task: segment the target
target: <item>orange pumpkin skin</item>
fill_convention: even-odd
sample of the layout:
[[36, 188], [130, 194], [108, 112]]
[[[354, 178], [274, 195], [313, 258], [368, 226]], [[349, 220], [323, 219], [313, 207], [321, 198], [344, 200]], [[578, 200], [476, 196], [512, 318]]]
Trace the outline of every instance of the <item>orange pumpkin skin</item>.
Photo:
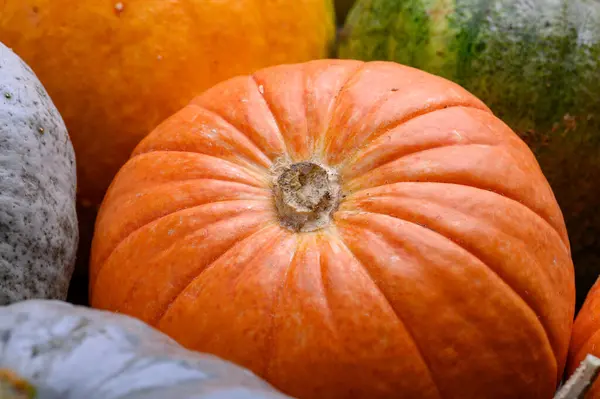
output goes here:
[[[551, 398], [564, 367], [574, 312], [574, 277], [566, 228], [551, 190], [529, 148], [480, 101], [454, 83], [418, 70], [387, 62], [364, 63], [347, 60], [327, 60], [269, 68], [216, 85], [159, 126], [137, 146], [132, 157], [114, 179], [100, 210], [92, 249], [90, 292], [93, 306], [134, 315], [166, 332], [187, 347], [212, 353], [245, 366], [288, 394], [301, 398], [398, 398], [533, 398]], [[277, 195], [283, 165], [307, 161], [336, 173], [342, 196], [323, 226], [305, 233], [290, 229]], [[337, 195], [333, 189], [319, 200]]]
[[[571, 375], [581, 363], [588, 353], [600, 357], [600, 280], [599, 278], [589, 292], [584, 303], [578, 313], [573, 326], [572, 334], [567, 367], [567, 374]], [[597, 380], [586, 395], [585, 399], [600, 399], [600, 380]]]
[[237, 75], [250, 73], [265, 66], [304, 61], [327, 56], [335, 34], [332, 0], [192, 0], [180, 1], [146, 0], [3, 0], [0, 13], [0, 40], [21, 56], [36, 72], [54, 100], [69, 130], [77, 156], [79, 201], [85, 205], [99, 205], [110, 182], [142, 138], [164, 119], [184, 106], [195, 96], [218, 82]]

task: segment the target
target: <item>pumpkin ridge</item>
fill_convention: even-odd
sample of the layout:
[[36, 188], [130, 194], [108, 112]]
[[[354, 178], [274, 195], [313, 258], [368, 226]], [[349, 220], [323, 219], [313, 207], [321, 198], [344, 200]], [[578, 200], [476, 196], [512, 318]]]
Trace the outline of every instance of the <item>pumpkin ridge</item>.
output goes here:
[[[208, 104], [203, 103], [205, 96], [213, 90], [216, 90], [219, 86], [215, 86], [192, 100], [192, 104], [217, 117], [243, 135], [254, 144], [257, 149], [272, 163], [273, 159], [280, 157], [282, 155], [289, 156], [286, 143], [280, 130], [278, 122], [275, 118], [270, 108], [270, 106], [266, 101], [265, 97], [261, 94], [256, 81], [251, 75], [243, 75], [220, 83], [225, 85], [236, 79], [245, 78], [251, 83], [262, 102], [266, 111], [268, 111], [267, 115], [272, 115], [272, 120], [275, 124], [275, 128], [276, 136], [283, 152], [274, 153], [269, 156], [261, 146], [247, 134], [243, 132], [240, 128], [236, 126], [234, 122], [224, 115], [222, 111], [211, 109]], [[255, 130], [257, 136], [262, 138], [267, 137], [261, 132]], [[238, 101], [243, 100], [239, 97], [234, 97], [234, 100]], [[237, 108], [236, 111], [247, 111], [243, 108]], [[265, 113], [260, 116], [264, 119]], [[233, 106], [235, 109], [236, 105]]]
[[[364, 146], [357, 146], [353, 154], [351, 154], [341, 163], [340, 167], [346, 167], [347, 164], [355, 159], [360, 151], [366, 147], [371, 143], [392, 130], [400, 127], [418, 118], [448, 108], [468, 108], [483, 111], [487, 111], [483, 108], [479, 108], [469, 104], [458, 101], [454, 101], [446, 104], [441, 103], [427, 109], [418, 110], [395, 122], [386, 126], [384, 126], [371, 133], [371, 134], [364, 140], [370, 142]], [[348, 138], [349, 139], [355, 137], [354, 135]], [[375, 111], [376, 107], [373, 108]]]
[[327, 138], [331, 136], [330, 132], [331, 132], [333, 121], [337, 113], [340, 106], [339, 100], [342, 94], [349, 84], [359, 76], [367, 65], [366, 63], [362, 62], [353, 72], [349, 74], [345, 82], [341, 85], [339, 90], [334, 96], [334, 100], [331, 109], [330, 114], [330, 118], [326, 125], [327, 127], [323, 133], [322, 137], [319, 141], [320, 145], [316, 150], [318, 150], [320, 154], [327, 154], [330, 143], [327, 142]]
[[[451, 107], [432, 113], [427, 113], [411, 120], [404, 124], [394, 128], [376, 138], [369, 145], [363, 146], [355, 155], [345, 179], [355, 179], [357, 175], [368, 172], [389, 162], [394, 156], [396, 160], [403, 156], [430, 148], [431, 149], [458, 144], [502, 145], [509, 144], [516, 139], [511, 132], [508, 136], [506, 129], [487, 137], [482, 137], [482, 131], [485, 127], [485, 121], [478, 120], [479, 117], [495, 120], [494, 116], [488, 112], [477, 108], [460, 106]], [[457, 129], [445, 129], [434, 134], [430, 133], [434, 124], [442, 122], [446, 118], [464, 118], [465, 124]], [[423, 142], [420, 137], [426, 137]]]
[[[464, 92], [462, 98], [443, 98], [436, 101], [436, 103], [417, 109], [410, 113], [383, 126], [380, 126], [363, 138], [363, 142], [367, 142], [372, 141], [389, 130], [402, 125], [419, 116], [453, 106], [461, 106], [478, 110], [489, 113], [493, 115], [489, 108], [477, 98], [455, 83], [445, 80], [448, 87], [444, 88], [449, 91], [460, 91]], [[395, 88], [389, 84], [389, 88], [385, 92], [381, 94], [368, 105], [368, 110], [360, 119], [367, 120], [384, 104], [394, 97], [403, 95], [404, 88]], [[344, 166], [349, 159], [353, 158], [357, 150], [362, 146], [354, 143], [350, 146], [355, 153], [344, 151], [345, 156], [342, 161], [335, 161]], [[330, 139], [326, 147], [327, 153], [332, 154], [331, 146], [335, 143], [335, 135], [331, 133], [329, 128], [327, 135]], [[392, 62], [382, 61], [370, 61], [369, 66], [389, 66]], [[360, 68], [349, 80], [337, 96], [338, 98], [342, 96], [344, 90], [351, 82], [362, 70]], [[400, 65], [396, 65], [403, 68], [423, 73], [437, 79], [441, 78], [408, 66]], [[346, 142], [351, 141], [356, 141], [355, 138], [358, 132], [354, 129], [345, 139]], [[334, 111], [334, 115], [339, 112], [339, 103], [337, 102]], [[377, 72], [376, 67], [372, 71]], [[410, 88], [410, 80], [408, 85]]]
[[275, 113], [272, 108], [272, 105], [267, 100], [264, 95], [259, 88], [259, 85], [254, 75], [249, 75], [250, 80], [262, 99], [271, 117], [275, 124], [278, 136], [283, 144], [284, 151], [284, 155], [293, 159], [295, 154], [290, 154], [290, 147], [288, 146], [282, 131], [280, 123], [275, 115]]
[[[340, 86], [339, 90], [336, 92], [329, 98], [327, 112], [328, 116], [327, 121], [323, 123], [322, 129], [318, 135], [314, 135], [315, 141], [312, 146], [312, 153], [321, 155], [325, 154], [326, 143], [326, 139], [336, 113], [337, 108], [339, 107], [338, 98], [343, 90], [359, 71], [363, 67], [365, 63], [361, 61], [351, 60], [358, 65], [349, 73], [345, 81]], [[316, 64], [324, 62], [323, 60], [315, 60], [307, 62], [309, 64], [313, 63]], [[309, 75], [305, 74], [305, 88], [308, 87], [306, 81], [309, 77]], [[338, 60], [335, 60], [342, 63], [347, 63], [349, 60]], [[305, 96], [305, 102], [308, 103]]]
[[199, 155], [212, 157], [220, 160], [228, 162], [238, 167], [243, 168], [253, 173], [260, 174], [265, 173], [268, 169], [263, 166], [256, 163], [249, 159], [243, 154], [239, 154], [239, 157], [248, 162], [246, 163], [238, 163], [213, 155], [207, 154], [202, 152], [181, 150], [174, 150], [170, 149], [166, 150], [157, 149], [155, 150], [146, 151], [134, 154], [131, 159], [144, 155], [148, 154], [161, 153], [175, 153]]
[[[369, 116], [373, 114], [382, 104], [389, 100], [389, 98], [393, 96], [394, 92], [391, 91], [384, 94], [374, 102], [371, 105], [368, 111], [364, 116], [365, 120]], [[355, 154], [347, 156], [347, 160], [342, 162], [341, 164], [337, 165], [341, 170], [348, 161], [354, 158]], [[367, 137], [366, 137], [365, 141], [370, 141], [371, 137], [378, 132], [371, 132], [371, 134]], [[353, 139], [356, 135], [355, 131], [354, 134], [345, 138], [349, 141]], [[333, 143], [330, 140], [329, 144], [325, 150], [329, 153], [331, 151], [329, 147]], [[403, 124], [399, 120], [398, 125]], [[361, 148], [357, 147], [356, 152]], [[386, 128], [387, 127], [383, 127], [382, 130]], [[341, 90], [338, 96], [341, 94]], [[350, 83], [350, 80], [347, 82]]]
[[[476, 186], [472, 184], [461, 184], [449, 182], [432, 180], [416, 180], [418, 179], [410, 180], [408, 179], [396, 182], [373, 187], [367, 187], [354, 192], [349, 190], [346, 192], [351, 192], [345, 200], [351, 200], [351, 196], [353, 196], [368, 190], [380, 188], [380, 187], [391, 186], [395, 184], [410, 183], [427, 183], [444, 185], [444, 184], [468, 187], [478, 190], [484, 191], [498, 195], [517, 203], [522, 206], [523, 206], [540, 218], [551, 227], [554, 232], [560, 237], [560, 241], [570, 253], [568, 242], [568, 238], [565, 238], [555, 226], [547, 219], [534, 210], [517, 199], [510, 196], [502, 192], [496, 191], [480, 186]], [[425, 151], [441, 148], [452, 147], [450, 146], [442, 146], [440, 147], [432, 148]], [[488, 147], [497, 147], [499, 146], [485, 145]], [[360, 176], [356, 178], [357, 180]]]
[[[222, 178], [200, 177], [194, 178], [173, 180], [151, 184], [139, 190], [121, 190], [113, 194], [111, 200], [114, 201], [123, 197], [132, 197], [132, 191], [140, 191], [146, 196], [151, 196], [155, 193], [155, 189], [163, 189], [172, 186], [177, 187], [182, 184], [206, 182], [208, 181], [213, 182], [218, 182], [227, 183], [236, 186], [238, 185], [248, 187], [257, 191], [253, 193], [257, 197], [251, 200], [267, 200], [270, 194], [269, 189], [265, 186], [254, 186], [241, 181], [233, 180], [227, 180]], [[200, 203], [189, 207], [194, 207], [198, 205], [204, 205]], [[261, 194], [266, 195], [261, 199]], [[213, 202], [223, 202], [221, 201], [210, 201]], [[186, 209], [183, 208], [176, 211]], [[204, 204], [210, 203], [209, 201]]]
[[[238, 163], [239, 165], [248, 167], [250, 166], [255, 167], [261, 171], [267, 170], [271, 166], [271, 161], [257, 145], [246, 135], [230, 123], [214, 112], [199, 105], [191, 102], [177, 113], [166, 119], [138, 143], [131, 155], [134, 157], [141, 154], [162, 151], [189, 153], [207, 155], [211, 155], [204, 152], [198, 151], [175, 149], [164, 149], [162, 141], [163, 131], [172, 119], [179, 117], [183, 114], [194, 111], [211, 117], [226, 127], [237, 136], [231, 139], [245, 139], [249, 148], [255, 150], [257, 159], [253, 159], [246, 154], [245, 151], [240, 151], [236, 150], [236, 155], [235, 159], [241, 158], [247, 162], [247, 164]], [[196, 120], [199, 116], [197, 113], [193, 118], [193, 121], [184, 121], [184, 123], [191, 124], [195, 124]], [[158, 142], [159, 148], [155, 149], [156, 142]], [[147, 144], [152, 142], [152, 145]], [[177, 148], [181, 147], [178, 144]], [[230, 162], [235, 162], [231, 159]]]
[[[90, 279], [90, 292], [92, 292], [99, 275], [107, 261], [120, 246], [132, 236], [150, 225], [168, 217], [171, 217], [180, 213], [204, 207], [210, 205], [219, 203], [220, 204], [238, 202], [243, 202], [254, 201], [258, 203], [262, 203], [269, 202], [266, 200], [257, 200], [244, 199], [242, 200], [233, 200], [215, 201], [202, 204], [181, 209], [175, 211], [161, 216], [145, 223], [129, 233], [122, 239], [109, 251], [107, 253], [104, 258], [99, 260], [93, 258], [92, 264], [96, 270], [92, 272], [93, 278]], [[263, 210], [263, 212], [269, 213], [268, 208]]]
[[[106, 252], [108, 253], [98, 260], [92, 255], [93, 263], [103, 263], [118, 246], [130, 236], [148, 225], [164, 218], [180, 212], [215, 203], [234, 202], [243, 200], [261, 202], [270, 201], [268, 189], [257, 188], [257, 191], [261, 190], [265, 190], [265, 197], [261, 197], [257, 194], [255, 198], [247, 197], [249, 198], [240, 198], [221, 200], [216, 200], [205, 202], [200, 202], [193, 204], [189, 204], [165, 213], [161, 213], [155, 217], [140, 221], [140, 223], [133, 224], [134, 229], [126, 233], [121, 233], [121, 237], [115, 241], [113, 248]], [[178, 182], [188, 184], [192, 181], [208, 181], [206, 180], [236, 184], [236, 182], [232, 182], [216, 179], [191, 179], [193, 180]], [[98, 219], [97, 226], [104, 225], [104, 213], [111, 208], [106, 208], [103, 212], [98, 215]], [[163, 187], [165, 185], [158, 185], [152, 186], [152, 188]], [[117, 203], [113, 200], [119, 196], [110, 199], [112, 204]], [[239, 183], [243, 185], [251, 188], [255, 187]], [[124, 229], [124, 231], [131, 230], [129, 229]]]
[[[258, 188], [266, 188], [265, 179], [261, 177], [262, 173], [251, 168], [251, 165], [247, 165], [239, 164], [229, 160], [213, 155], [195, 152], [187, 151], [155, 150], [155, 151], [147, 152], [133, 155], [127, 163], [140, 158], [151, 158], [155, 156], [159, 156], [173, 153], [177, 154], [179, 153], [196, 158], [205, 157], [214, 159], [227, 164], [233, 168], [237, 169], [249, 180], [254, 179], [256, 184], [250, 184], [246, 182], [239, 180], [213, 179], [211, 180], [218, 180], [243, 184]], [[172, 182], [189, 181], [197, 179], [205, 179], [203, 178], [191, 178], [189, 179], [171, 180], [158, 183], [157, 184]]]
[[[395, 158], [389, 160], [373, 168], [363, 170], [361, 174], [364, 173], [368, 173], [374, 171], [379, 168], [387, 166], [391, 163], [395, 162], [402, 159], [422, 153], [431, 150], [454, 147], [462, 147], [474, 145], [481, 146], [493, 147], [494, 145], [489, 144], [485, 143], [480, 143], [471, 142], [462, 144], [456, 143], [451, 143], [439, 145], [435, 143], [427, 148], [422, 148], [415, 151], [403, 154]], [[346, 184], [351, 185], [357, 180], [361, 178], [360, 174], [359, 176], [355, 176], [347, 180]], [[374, 187], [368, 187], [352, 193], [358, 193], [362, 191], [371, 189]], [[354, 162], [356, 158], [355, 159], [348, 162]], [[396, 183], [390, 183], [391, 185]], [[351, 192], [350, 190], [347, 192]]]
[[[227, 253], [247, 244], [247, 242], [254, 238], [255, 236], [264, 232], [269, 229], [279, 230], [264, 243], [264, 247], [271, 247], [276, 242], [281, 240], [282, 233], [285, 231], [279, 227], [276, 222], [271, 222], [251, 234], [242, 240], [237, 242], [228, 250], [216, 259], [209, 265], [206, 266], [203, 271], [192, 279], [177, 295], [171, 302], [162, 315], [152, 325], [157, 327], [159, 329], [165, 331], [161, 326], [167, 317], [172, 306], [178, 301], [182, 294], [188, 290], [202, 275], [217, 264]], [[261, 251], [255, 250], [253, 255], [247, 259], [246, 263], [240, 272], [241, 273], [259, 256], [261, 255]]]
[[[225, 256], [231, 251], [240, 246], [244, 245], [255, 236], [270, 228], [278, 228], [280, 231], [268, 240], [265, 244], [265, 246], [271, 246], [274, 242], [279, 240], [281, 235], [282, 229], [278, 226], [277, 222], [273, 221], [268, 223], [244, 238], [235, 243], [235, 244], [203, 269], [201, 273], [193, 277], [191, 281], [176, 295], [166, 308], [163, 313], [156, 317], [156, 322], [151, 324], [160, 328], [160, 326], [167, 315], [172, 305], [176, 303], [180, 296], [199, 278], [207, 271], [212, 268]], [[246, 266], [252, 263], [253, 260], [260, 255], [260, 251], [257, 250], [253, 256], [246, 261]]]
[[[470, 185], [453, 183], [432, 181], [403, 181], [401, 182], [396, 182], [373, 188], [366, 188], [352, 193], [352, 196], [362, 193], [364, 191], [371, 190], [387, 186], [400, 185], [405, 183], [414, 184], [431, 184], [446, 185], [467, 187], [476, 190], [480, 190], [495, 195], [500, 196], [515, 203], [518, 206], [522, 207], [531, 213], [549, 227], [554, 234], [556, 234], [567, 253], [569, 250], [568, 246], [564, 243], [561, 235], [547, 220], [527, 206], [519, 201], [497, 192], [483, 188]], [[393, 198], [393, 196], [379, 195], [376, 198]], [[347, 200], [352, 202], [351, 196], [348, 196]], [[438, 204], [444, 206], [443, 202]]]
[[278, 288], [278, 292], [271, 311], [271, 323], [270, 330], [267, 335], [266, 340], [269, 343], [265, 352], [265, 367], [263, 372], [258, 374], [263, 376], [264, 379], [269, 379], [272, 360], [275, 350], [274, 337], [277, 330], [276, 325], [276, 319], [281, 303], [281, 298], [287, 284], [290, 271], [294, 268], [296, 257], [298, 253], [300, 244], [296, 238], [296, 247], [293, 254], [290, 258], [290, 262], [282, 279], [281, 285]]
[[[229, 120], [219, 113], [209, 109], [203, 106], [196, 103], [192, 103], [191, 105], [199, 108], [204, 112], [208, 113], [216, 117], [229, 126], [241, 135], [245, 137], [259, 152], [262, 155], [269, 161], [269, 166], [271, 166], [273, 160], [268, 156], [258, 143], [257, 143], [250, 137], [238, 128]], [[285, 142], [282, 138], [280, 133], [279, 137], [283, 144], [285, 149]], [[261, 166], [261, 168], [267, 169], [266, 167], [257, 164], [257, 166]], [[249, 161], [255, 164], [250, 159]], [[242, 155], [242, 157], [247, 158]], [[238, 152], [235, 153], [238, 154]]]
[[[199, 200], [195, 203], [186, 205], [160, 214], [156, 219], [160, 218], [164, 216], [187, 209], [211, 203], [234, 201], [245, 199], [258, 201], [269, 200], [270, 192], [268, 188], [264, 187], [257, 187], [246, 184], [242, 182], [238, 182], [215, 178], [194, 178], [175, 181], [171, 181], [149, 185], [138, 192], [134, 194], [130, 191], [111, 193], [106, 194], [109, 198], [111, 205], [116, 203], [115, 199], [122, 199], [129, 200], [133, 197], [137, 197], [137, 194], [141, 194], [144, 196], [152, 196], [157, 194], [157, 189], [163, 189], [172, 185], [174, 189], [192, 183], [209, 182], [224, 183], [230, 187], [226, 188], [233, 189], [243, 187], [248, 189], [244, 198], [237, 198], [233, 197], [228, 199], [210, 200], [203, 202]], [[99, 225], [104, 223], [104, 213], [111, 214], [113, 211], [112, 207], [107, 206], [103, 212], [98, 215]], [[152, 222], [154, 219], [147, 221], [141, 221], [144, 225]], [[118, 213], [124, 213], [120, 209]], [[135, 228], [143, 227], [143, 225]]]
[[339, 237], [339, 241], [343, 249], [351, 255], [361, 267], [369, 277], [369, 280], [372, 282], [373, 286], [385, 301], [396, 317], [413, 344], [415, 349], [419, 356], [431, 380], [433, 386], [438, 395], [439, 399], [444, 399], [440, 391], [439, 386], [435, 379], [434, 375], [424, 355], [422, 348], [418, 345], [413, 333], [401, 316], [391, 303], [383, 291], [379, 286], [372, 276], [368, 268], [356, 255], [341, 237]]
[[[324, 265], [322, 253], [323, 249], [319, 248], [318, 254], [319, 274], [320, 289], [323, 294], [323, 297], [326, 304], [327, 313], [324, 317], [329, 325], [336, 325], [333, 321], [333, 313], [331, 309], [331, 302], [328, 295], [329, 291], [325, 285], [326, 275], [326, 266]], [[335, 224], [332, 224], [330, 230], [330, 231], [334, 232], [335, 236], [339, 237], [339, 235]], [[339, 334], [337, 333], [337, 329], [333, 328], [332, 329], [335, 339], [339, 341]]]
[[555, 364], [555, 367], [558, 371], [558, 357], [555, 349], [550, 340], [549, 329], [541, 320], [538, 314], [521, 294], [514, 288], [495, 270], [487, 263], [482, 260], [479, 256], [477, 256], [472, 252], [456, 241], [428, 226], [421, 225], [413, 221], [398, 217], [386, 214], [370, 211], [360, 211], [367, 213], [397, 219], [402, 221], [430, 231], [446, 239], [454, 244], [476, 259], [501, 280], [517, 297], [521, 299], [525, 306], [536, 316], [535, 318], [539, 323], [545, 334], [544, 334], [547, 340], [547, 343], [551, 350]]
[[[240, 241], [238, 241], [221, 253], [216, 258], [206, 265], [196, 274], [191, 276], [190, 280], [184, 284], [181, 285], [182, 289], [174, 294], [170, 300], [166, 302], [166, 306], [158, 312], [158, 314], [151, 319], [145, 321], [152, 325], [158, 325], [163, 316], [164, 316], [179, 297], [196, 278], [201, 276], [206, 271], [210, 269], [216, 263], [230, 252]], [[250, 238], [261, 231], [272, 224], [263, 225], [262, 228], [259, 223], [252, 231], [249, 231], [247, 235], [238, 237], [242, 242]], [[135, 295], [136, 288], [135, 283], [132, 288], [122, 302], [126, 307]], [[216, 222], [211, 224], [212, 225], [231, 222], [232, 218]], [[196, 233], [194, 232], [181, 238], [183, 240]], [[164, 250], [159, 256], [172, 248], [172, 246]], [[140, 280], [144, 278], [144, 276], [140, 276]]]
[[[399, 218], [382, 217], [377, 214], [358, 212], [344, 212], [340, 217], [340, 226], [347, 243], [371, 270], [392, 302], [415, 330], [415, 336], [423, 345], [431, 359], [432, 371], [438, 376], [442, 375], [440, 381], [444, 391], [465, 383], [471, 385], [471, 373], [456, 375], [456, 379], [443, 372], [454, 364], [461, 368], [468, 364], [469, 370], [495, 369], [488, 359], [512, 359], [502, 367], [507, 371], [503, 381], [509, 382], [521, 375], [528, 375], [519, 382], [529, 381], [541, 375], [556, 379], [556, 369], [553, 364], [554, 355], [547, 341], [546, 331], [535, 321], [536, 315], [493, 273], [489, 271], [487, 266], [435, 232]], [[505, 344], [501, 346], [484, 347], [482, 351], [472, 350], [480, 339], [485, 338], [485, 333], [500, 337]], [[475, 382], [480, 395], [464, 397], [485, 397], [490, 388], [480, 381]], [[461, 331], [460, 340], [438, 334], [443, 331]], [[518, 348], [531, 337], [533, 346], [527, 348], [528, 357]], [[510, 335], [512, 330], [522, 328], [524, 333], [517, 341]], [[442, 248], [443, 257], [426, 248]], [[532, 371], [531, 365], [543, 365], [540, 372]], [[515, 359], [526, 359], [528, 366], [519, 361], [515, 363]], [[386, 262], [390, 258], [393, 266], [388, 268]], [[506, 322], [497, 322], [507, 315]], [[511, 363], [517, 368], [505, 367]], [[459, 348], [456, 353], [451, 348]], [[447, 349], [450, 357], [445, 356]]]
[[[133, 297], [135, 298], [141, 289], [141, 295], [144, 295], [143, 284], [137, 284], [148, 278], [150, 278], [164, 271], [170, 266], [161, 261], [179, 244], [186, 243], [198, 237], [198, 231], [202, 229], [210, 229], [217, 230], [225, 224], [233, 224], [236, 222], [248, 220], [248, 214], [242, 211], [236, 215], [228, 217], [209, 223], [202, 225], [163, 248], [159, 251], [150, 259], [150, 263], [153, 268], [148, 268], [148, 265], [131, 270], [128, 279], [131, 283], [126, 287], [126, 291], [121, 289], [120, 301], [126, 308], [131, 302]], [[215, 253], [215, 258], [210, 260], [204, 264], [196, 262], [186, 270], [190, 280], [200, 275], [210, 266], [233, 248], [237, 241], [233, 242], [223, 246], [220, 251]], [[247, 226], [241, 231], [245, 234], [239, 234], [234, 237], [244, 240], [261, 230], [268, 225], [268, 216], [265, 218], [261, 217], [261, 212], [256, 212], [253, 218], [255, 221], [251, 226]], [[154, 308], [159, 309], [163, 307], [169, 307], [175, 301], [169, 298], [165, 295], [159, 295], [153, 305]], [[145, 322], [154, 325], [154, 322], [160, 317], [162, 312], [155, 312], [151, 317], [144, 314], [144, 311], [136, 310], [136, 316]], [[162, 291], [170, 292], [171, 296], [175, 298], [181, 293], [177, 287], [185, 288], [188, 284], [182, 277], [180, 284], [172, 284], [173, 290], [167, 289]], [[156, 304], [163, 304], [159, 308]], [[185, 276], [183, 273], [179, 276]]]

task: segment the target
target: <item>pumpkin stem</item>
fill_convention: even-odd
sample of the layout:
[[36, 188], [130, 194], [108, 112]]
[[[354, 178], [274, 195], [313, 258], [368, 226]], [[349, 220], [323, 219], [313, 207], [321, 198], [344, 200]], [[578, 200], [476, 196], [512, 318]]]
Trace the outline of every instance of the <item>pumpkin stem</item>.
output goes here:
[[588, 354], [581, 364], [555, 395], [554, 399], [578, 399], [582, 398], [592, 385], [600, 372], [600, 359], [592, 355]]
[[275, 178], [273, 186], [276, 207], [283, 226], [294, 231], [301, 232], [314, 231], [325, 227], [330, 223], [331, 215], [338, 205], [341, 195], [341, 191], [337, 171], [316, 162], [308, 161], [289, 164], [280, 163], [275, 166], [274, 171]]

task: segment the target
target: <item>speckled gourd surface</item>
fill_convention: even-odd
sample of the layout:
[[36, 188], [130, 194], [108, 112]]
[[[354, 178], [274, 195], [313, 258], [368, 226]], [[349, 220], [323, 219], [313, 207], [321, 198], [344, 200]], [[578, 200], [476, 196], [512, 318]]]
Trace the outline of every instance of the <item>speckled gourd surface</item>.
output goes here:
[[391, 60], [419, 68], [455, 81], [480, 98], [525, 141], [535, 153], [563, 211], [572, 246], [578, 285], [578, 302], [582, 303], [586, 293], [600, 272], [600, 195], [600, 85], [600, 1], [593, 0], [358, 0], [347, 19], [339, 49], [339, 57], [367, 60]]
[[74, 151], [61, 116], [33, 71], [12, 51], [0, 42], [0, 305], [30, 298], [62, 299], [66, 298], [69, 282], [72, 274], [78, 240], [78, 231], [75, 204], [76, 180]]
[[266, 383], [247, 370], [213, 356], [186, 350], [168, 337], [136, 319], [123, 315], [76, 306], [61, 301], [39, 300], [29, 300], [0, 308], [0, 369], [8, 368], [35, 386], [39, 399], [292, 399], [277, 392]]

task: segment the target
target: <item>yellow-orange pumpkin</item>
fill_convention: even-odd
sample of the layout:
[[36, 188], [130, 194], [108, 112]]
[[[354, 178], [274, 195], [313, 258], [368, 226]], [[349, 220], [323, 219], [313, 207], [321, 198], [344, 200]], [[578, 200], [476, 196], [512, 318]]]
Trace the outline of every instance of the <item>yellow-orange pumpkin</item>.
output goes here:
[[[573, 328], [568, 362], [567, 372], [570, 376], [581, 363], [585, 359], [586, 355], [591, 354], [600, 357], [600, 279], [598, 279], [588, 294], [584, 303], [577, 315]], [[600, 379], [592, 385], [591, 389], [584, 398], [588, 399], [600, 399]]]
[[165, 118], [185, 105], [195, 96], [221, 80], [241, 74], [246, 74], [269, 65], [306, 61], [327, 56], [335, 33], [334, 28], [333, 0], [177, 0], [1, 0], [0, 5], [0, 40], [18, 54], [35, 70], [61, 112], [71, 136], [77, 157], [79, 200], [85, 205], [98, 205], [114, 175], [127, 159], [140, 139]]
[[552, 192], [529, 148], [481, 102], [459, 86], [441, 78], [393, 63], [328, 60], [269, 68], [216, 85], [159, 126], [141, 142], [113, 182], [100, 211], [91, 252], [91, 305], [133, 315], [161, 329], [187, 347], [216, 354], [249, 368], [285, 392], [299, 398], [551, 398], [564, 368], [574, 310], [574, 281], [567, 231]]

